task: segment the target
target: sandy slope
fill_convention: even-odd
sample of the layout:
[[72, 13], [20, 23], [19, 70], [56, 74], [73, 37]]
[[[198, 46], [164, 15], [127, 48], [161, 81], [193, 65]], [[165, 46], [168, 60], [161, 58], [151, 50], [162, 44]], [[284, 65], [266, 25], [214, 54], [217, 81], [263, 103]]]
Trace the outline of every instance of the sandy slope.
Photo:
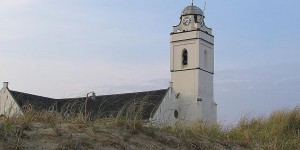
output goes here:
[[143, 131], [139, 130], [133, 130], [120, 126], [106, 125], [102, 124], [84, 125], [67, 123], [52, 125], [48, 123], [31, 123], [21, 131], [14, 127], [10, 127], [6, 125], [0, 125], [1, 134], [0, 147], [2, 149], [14, 149], [37, 150], [73, 150], [103, 149], [107, 150], [122, 149], [131, 149], [135, 150], [148, 149], [158, 150], [163, 149], [242, 149], [239, 147], [228, 147], [216, 142], [210, 142], [204, 139], [200, 141], [194, 142], [182, 140], [177, 136], [171, 133], [168, 133], [159, 129], [150, 129], [144, 128]]

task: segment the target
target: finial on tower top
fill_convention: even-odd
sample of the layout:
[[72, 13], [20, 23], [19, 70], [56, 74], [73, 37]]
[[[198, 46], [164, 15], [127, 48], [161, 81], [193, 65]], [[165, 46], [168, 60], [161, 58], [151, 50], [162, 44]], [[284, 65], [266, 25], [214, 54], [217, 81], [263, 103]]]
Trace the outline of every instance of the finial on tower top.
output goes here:
[[192, 0], [192, 4], [191, 4], [193, 7], [194, 0]]

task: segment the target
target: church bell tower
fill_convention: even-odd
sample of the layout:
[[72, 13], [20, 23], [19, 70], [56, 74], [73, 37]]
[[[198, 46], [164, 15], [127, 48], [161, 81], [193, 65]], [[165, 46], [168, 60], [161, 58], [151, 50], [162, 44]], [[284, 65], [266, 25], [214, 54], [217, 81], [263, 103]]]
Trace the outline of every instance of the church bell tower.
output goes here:
[[179, 25], [173, 27], [173, 31], [170, 35], [170, 62], [171, 80], [176, 97], [178, 113], [178, 119], [188, 122], [199, 121], [207, 123], [215, 123], [217, 120], [217, 105], [214, 101], [213, 85], [214, 65], [214, 37], [212, 34], [212, 29], [206, 26], [204, 20], [204, 12], [198, 7], [193, 5], [187, 6], [183, 11], [180, 17], [180, 21]]

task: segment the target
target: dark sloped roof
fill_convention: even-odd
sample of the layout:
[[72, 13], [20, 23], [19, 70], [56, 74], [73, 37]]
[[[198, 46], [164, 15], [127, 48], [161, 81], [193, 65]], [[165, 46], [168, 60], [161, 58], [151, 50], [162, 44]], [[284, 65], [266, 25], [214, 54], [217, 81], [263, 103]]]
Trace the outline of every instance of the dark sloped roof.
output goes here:
[[51, 98], [40, 96], [30, 94], [16, 91], [9, 90], [11, 94], [20, 108], [23, 109], [25, 109], [25, 107], [33, 107], [34, 109], [41, 110], [48, 109], [52, 106], [54, 106], [57, 100]]
[[[139, 113], [143, 119], [147, 119], [151, 117], [155, 112], [162, 101], [166, 94], [168, 89], [161, 89], [163, 90], [148, 91], [144, 92], [130, 93], [123, 94], [109, 95], [97, 96], [95, 100], [88, 99], [87, 104], [87, 109], [92, 117], [113, 117], [119, 114], [121, 115], [125, 115], [130, 118], [134, 114]], [[78, 98], [62, 99], [61, 98], [57, 105], [62, 107], [57, 109], [63, 112], [70, 113], [69, 111], [84, 112], [84, 108], [86, 99], [87, 98], [83, 97], [82, 98]]]
[[[91, 98], [88, 98], [87, 103], [87, 111], [91, 117], [114, 117], [120, 115], [128, 117], [132, 117], [134, 115], [139, 114], [143, 119], [147, 119], [151, 118], [156, 111], [166, 94], [169, 89], [160, 89], [162, 90], [147, 91], [143, 92], [129, 93], [121, 94], [107, 95], [97, 96], [95, 100], [91, 100]], [[61, 99], [56, 99], [34, 95], [10, 90], [10, 91], [20, 108], [24, 109], [24, 107], [29, 105], [34, 108], [40, 110], [53, 109], [64, 114], [70, 114], [85, 113], [85, 107], [86, 97]]]

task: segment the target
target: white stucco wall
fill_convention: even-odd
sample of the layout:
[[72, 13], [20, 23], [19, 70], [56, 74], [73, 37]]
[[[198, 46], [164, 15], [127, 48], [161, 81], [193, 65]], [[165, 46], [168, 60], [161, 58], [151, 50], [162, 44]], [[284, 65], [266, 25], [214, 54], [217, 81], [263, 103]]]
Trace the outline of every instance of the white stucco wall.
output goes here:
[[21, 115], [23, 114], [21, 110], [10, 93], [8, 89], [8, 83], [4, 83], [4, 85], [2, 89], [0, 91], [0, 115], [10, 116]]
[[198, 85], [198, 70], [188, 70], [186, 71], [172, 72], [171, 82], [172, 80], [173, 82], [175, 94], [179, 94], [177, 103], [180, 111], [179, 112], [180, 119], [185, 122], [195, 121], [201, 119], [201, 114], [198, 109], [197, 105]]
[[177, 120], [174, 115], [174, 111], [177, 110], [178, 112], [178, 103], [175, 97], [174, 92], [172, 88], [169, 88], [168, 92], [167, 93], [162, 102], [153, 116], [153, 118], [151, 118], [151, 122], [157, 125], [165, 125], [170, 126], [175, 124]]
[[[150, 120], [152, 124], [166, 126], [172, 126], [176, 124], [176, 123], [185, 124], [187, 125], [193, 123], [193, 122], [202, 121], [208, 124], [212, 123], [216, 123], [217, 119], [216, 113], [217, 109], [216, 105], [213, 100], [207, 99], [203, 99], [202, 101], [198, 101], [196, 100], [192, 97], [185, 97], [181, 95], [180, 94], [178, 98], [176, 98], [176, 94], [174, 90], [170, 88], [167, 93], [162, 102], [153, 116]], [[178, 111], [178, 116], [179, 117], [175, 118], [174, 112]]]
[[175, 102], [173, 96], [172, 89], [169, 88], [169, 89], [166, 95], [162, 101], [160, 105], [157, 110], [153, 116], [150, 121], [155, 124], [158, 125], [170, 125], [174, 123], [175, 121], [175, 117], [174, 119], [173, 112], [175, 108], [176, 110]]

